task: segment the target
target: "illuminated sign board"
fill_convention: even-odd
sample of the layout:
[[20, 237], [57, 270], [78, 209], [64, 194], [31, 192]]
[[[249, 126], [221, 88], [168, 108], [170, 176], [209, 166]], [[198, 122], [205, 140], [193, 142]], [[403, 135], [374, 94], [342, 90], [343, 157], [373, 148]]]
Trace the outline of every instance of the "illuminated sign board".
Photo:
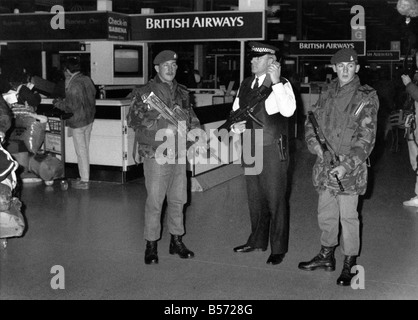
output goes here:
[[360, 57], [365, 55], [365, 41], [336, 40], [308, 40], [306, 41], [291, 41], [289, 51], [292, 56], [332, 56], [336, 52], [341, 49], [346, 48], [354, 49]]
[[400, 51], [388, 50], [368, 50], [366, 54], [367, 60], [370, 61], [399, 61], [400, 59]]
[[34, 13], [10, 14], [0, 15], [0, 41], [19, 41], [36, 40], [40, 41], [44, 40], [83, 40], [87, 39], [98, 40], [128, 40], [129, 22], [128, 16], [122, 14], [110, 12], [65, 12], [62, 17], [65, 21], [63, 29], [58, 28], [54, 29], [51, 25], [51, 20], [57, 15], [53, 13]]
[[266, 25], [265, 12], [259, 12], [224, 11], [226, 12], [207, 12], [172, 14], [130, 15], [131, 31], [131, 40], [159, 42], [175, 41], [218, 40], [245, 39], [260, 40], [264, 39]]

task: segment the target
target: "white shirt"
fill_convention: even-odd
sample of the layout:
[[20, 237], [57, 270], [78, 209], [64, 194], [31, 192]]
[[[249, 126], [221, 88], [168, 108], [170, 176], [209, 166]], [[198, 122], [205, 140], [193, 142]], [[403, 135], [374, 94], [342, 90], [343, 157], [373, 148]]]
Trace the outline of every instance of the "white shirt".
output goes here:
[[[271, 115], [280, 112], [283, 116], [288, 117], [292, 116], [296, 109], [296, 101], [292, 87], [289, 81], [284, 84], [280, 82], [272, 86], [273, 91], [265, 101], [265, 107], [267, 114]], [[239, 98], [237, 97], [234, 101], [233, 106], [234, 111], [239, 108]], [[259, 77], [259, 85], [261, 86], [264, 81], [267, 75], [265, 74]], [[251, 85], [252, 88], [255, 82], [255, 78]], [[239, 91], [237, 95], [238, 96]]]

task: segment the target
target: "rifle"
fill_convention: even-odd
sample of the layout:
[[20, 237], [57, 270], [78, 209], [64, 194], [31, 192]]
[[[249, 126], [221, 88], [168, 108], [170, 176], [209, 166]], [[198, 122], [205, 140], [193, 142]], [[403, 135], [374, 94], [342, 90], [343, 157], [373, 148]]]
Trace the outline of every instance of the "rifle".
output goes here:
[[218, 127], [218, 130], [224, 129], [231, 130], [231, 126], [235, 123], [247, 120], [250, 118], [260, 126], [264, 128], [264, 124], [258, 119], [254, 116], [254, 112], [259, 103], [265, 99], [270, 95], [271, 91], [271, 87], [266, 87], [264, 84], [259, 87], [259, 89], [255, 91], [257, 93], [247, 106], [243, 108], [239, 108], [236, 110], [231, 112], [227, 119], [225, 123]]
[[[339, 162], [339, 159], [335, 152], [331, 152], [332, 148], [328, 148], [327, 141], [320, 128], [316, 119], [315, 116], [312, 111], [308, 111], [308, 118], [311, 123], [313, 127], [316, 138], [323, 152], [325, 163], [329, 165], [332, 169], [338, 166]], [[344, 192], [344, 188], [340, 180], [339, 179], [337, 174], [333, 175], [336, 179], [338, 184], [341, 191]]]
[[[189, 131], [189, 126], [188, 122], [189, 118], [179, 105], [175, 105], [173, 109], [169, 108], [159, 97], [152, 92], [148, 96], [144, 93], [141, 97], [144, 103], [148, 104], [151, 107], [160, 113], [163, 118], [170, 122], [183, 132], [185, 132], [194, 142], [198, 136], [191, 131]], [[210, 154], [212, 156], [218, 160], [220, 160], [218, 156], [209, 148]]]

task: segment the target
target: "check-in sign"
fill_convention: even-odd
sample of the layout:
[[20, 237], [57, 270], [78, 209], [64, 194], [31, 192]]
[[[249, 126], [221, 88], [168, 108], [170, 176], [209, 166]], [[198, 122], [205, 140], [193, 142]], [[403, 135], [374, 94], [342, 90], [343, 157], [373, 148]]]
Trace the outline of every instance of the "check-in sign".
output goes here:
[[366, 56], [368, 61], [399, 61], [400, 59], [400, 51], [388, 50], [371, 50], [367, 51]]

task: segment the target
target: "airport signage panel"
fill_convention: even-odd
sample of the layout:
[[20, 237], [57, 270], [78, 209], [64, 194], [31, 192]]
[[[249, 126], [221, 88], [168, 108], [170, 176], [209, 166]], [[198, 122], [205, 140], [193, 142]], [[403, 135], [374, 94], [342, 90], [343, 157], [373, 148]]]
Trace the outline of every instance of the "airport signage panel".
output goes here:
[[260, 40], [264, 39], [266, 25], [265, 12], [259, 12], [224, 11], [226, 12], [199, 12], [175, 14], [171, 14], [130, 15], [131, 31], [131, 40], [142, 41], [162, 42], [173, 41], [193, 41], [202, 40], [207, 41], [214, 40]]
[[346, 48], [350, 48], [355, 50], [359, 56], [364, 56], [366, 51], [365, 49], [366, 45], [364, 40], [359, 41], [351, 40], [308, 40], [304, 41], [290, 41], [290, 55], [295, 56], [332, 56], [336, 52], [341, 49]]
[[[10, 42], [17, 41], [28, 41], [81, 40], [104, 40], [108, 39], [115, 40], [128, 40], [129, 20], [126, 15], [109, 12], [66, 12], [61, 14], [49, 13], [33, 13], [11, 14], [0, 15], [0, 41], [6, 41]], [[59, 22], [63, 23], [59, 28]]]
[[112, 12], [108, 12], [107, 22], [108, 30], [108, 39], [111, 40], [125, 41], [128, 40], [129, 22], [129, 18], [125, 15]]
[[366, 54], [367, 60], [370, 61], [399, 61], [400, 59], [400, 51], [396, 50], [368, 50]]

